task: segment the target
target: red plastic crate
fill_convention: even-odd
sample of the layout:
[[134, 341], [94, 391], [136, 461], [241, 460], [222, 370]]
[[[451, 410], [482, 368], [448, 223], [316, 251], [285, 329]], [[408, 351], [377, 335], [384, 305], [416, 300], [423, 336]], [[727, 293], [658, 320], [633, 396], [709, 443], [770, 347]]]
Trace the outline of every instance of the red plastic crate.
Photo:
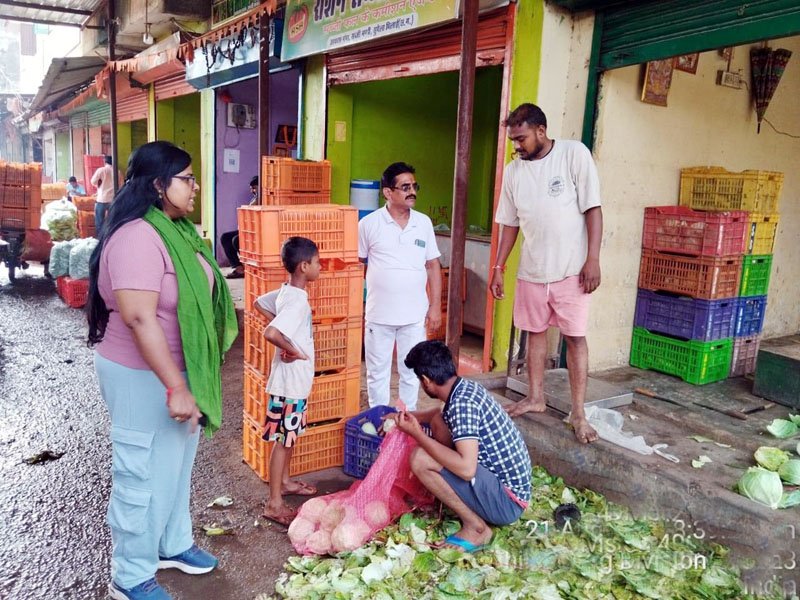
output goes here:
[[280, 249], [286, 239], [293, 236], [307, 237], [315, 242], [319, 249], [321, 259], [337, 259], [346, 263], [358, 263], [358, 210], [354, 207], [331, 204], [287, 206], [243, 206], [238, 209], [240, 256], [243, 263], [259, 267], [281, 267]]
[[35, 210], [31, 208], [11, 208], [3, 206], [0, 209], [0, 230], [14, 230], [39, 229], [41, 216], [38, 208]]
[[660, 206], [645, 208], [642, 247], [649, 249], [693, 256], [728, 256], [743, 253], [749, 226], [747, 211], [715, 212], [700, 212], [684, 206]]
[[268, 156], [262, 156], [262, 172], [261, 181], [262, 189], [272, 192], [284, 191], [305, 192], [329, 192], [331, 188], [331, 166], [329, 161], [305, 161], [282, 157]]
[[89, 279], [74, 279], [67, 276], [57, 277], [57, 291], [64, 302], [69, 306], [73, 308], [80, 308], [84, 306], [88, 298], [89, 284]]
[[[360, 399], [360, 367], [354, 367], [340, 373], [315, 377], [308, 401], [307, 415], [308, 423], [317, 423], [352, 416], [358, 412]], [[268, 379], [250, 366], [244, 365], [244, 413], [259, 424], [265, 424], [268, 396], [265, 387]]]
[[306, 205], [313, 204], [325, 204], [331, 202], [330, 195], [330, 191], [318, 192], [273, 191], [265, 186], [261, 190], [261, 205], [272, 206]]
[[[344, 465], [344, 435], [345, 421], [341, 420], [330, 424], [322, 424], [308, 427], [304, 433], [300, 435], [292, 455], [289, 472], [290, 476], [298, 475]], [[269, 462], [272, 443], [262, 440], [263, 427], [243, 414], [243, 459], [265, 483], [269, 481]]]
[[738, 296], [742, 265], [742, 256], [712, 257], [690, 257], [679, 255], [662, 253], [654, 250], [643, 249], [640, 266], [639, 279], [639, 287], [653, 291], [668, 291], [691, 297], [711, 300]]
[[84, 180], [87, 193], [92, 194], [96, 194], [97, 188], [91, 182], [92, 177], [98, 168], [102, 167], [105, 163], [105, 157], [102, 155], [88, 155], [84, 155]]
[[[361, 362], [362, 319], [358, 317], [344, 321], [314, 325], [315, 365], [315, 373], [332, 373], [359, 366]], [[263, 331], [267, 324], [264, 318], [253, 312], [245, 312], [244, 361], [264, 376], [268, 376], [276, 348], [264, 338]]]
[[733, 355], [731, 364], [730, 377], [736, 377], [754, 373], [755, 371], [757, 357], [761, 339], [761, 334], [752, 336], [734, 338], [733, 351]]
[[[363, 291], [364, 269], [361, 263], [347, 264], [337, 260], [324, 260], [319, 279], [308, 284], [306, 289], [312, 312], [312, 318], [314, 323], [340, 320], [351, 317], [360, 317], [363, 313]], [[278, 288], [289, 279], [289, 275], [283, 267], [256, 267], [245, 265], [245, 286], [244, 298], [246, 310], [255, 310], [254, 305], [256, 298]]]

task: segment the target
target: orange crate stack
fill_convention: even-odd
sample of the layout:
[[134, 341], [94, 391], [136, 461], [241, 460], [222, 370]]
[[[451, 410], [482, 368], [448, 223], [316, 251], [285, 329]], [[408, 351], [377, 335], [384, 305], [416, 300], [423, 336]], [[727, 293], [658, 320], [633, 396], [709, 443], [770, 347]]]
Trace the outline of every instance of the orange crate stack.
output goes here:
[[357, 249], [358, 227], [358, 210], [354, 207], [331, 204], [316, 204], [318, 205], [276, 206], [241, 206], [238, 210], [240, 257], [243, 263], [258, 267], [281, 267], [280, 249], [285, 240], [294, 236], [301, 236], [310, 238], [318, 245], [321, 259], [332, 259], [350, 263], [358, 262]]
[[[343, 444], [345, 421], [341, 420], [333, 423], [317, 425], [309, 428], [299, 437], [294, 449], [290, 466], [290, 476], [298, 475], [344, 465], [344, 448]], [[264, 441], [262, 437], [263, 426], [243, 414], [243, 461], [250, 466], [263, 481], [269, 482], [269, 461], [272, 443]]]
[[[442, 321], [439, 329], [429, 329], [427, 332], [427, 340], [445, 340], [446, 335], [447, 317], [447, 305], [449, 278], [449, 267], [441, 267], [442, 280], [441, 301]], [[463, 319], [464, 303], [466, 299], [466, 268], [462, 282], [462, 290], [460, 307], [462, 314], [462, 325]], [[426, 285], [426, 289], [429, 299], [429, 303], [433, 303], [430, 287]]]
[[0, 228], [20, 230], [29, 229], [38, 229], [40, 224], [41, 200], [41, 165], [36, 163], [29, 164], [0, 162]]
[[330, 164], [326, 161], [318, 163], [274, 157], [262, 157], [262, 205], [239, 207], [240, 258], [245, 265], [244, 390], [243, 452], [245, 461], [266, 482], [269, 477], [268, 468], [271, 444], [262, 439], [268, 398], [265, 387], [276, 349], [262, 335], [268, 322], [254, 307], [257, 297], [279, 288], [290, 279], [280, 260], [280, 249], [286, 239], [293, 236], [307, 237], [318, 245], [322, 267], [319, 279], [307, 287], [313, 322], [316, 376], [308, 400], [308, 428], [300, 438], [293, 455], [290, 472], [298, 474], [344, 465], [344, 421], [359, 411], [364, 269], [357, 256], [357, 209], [330, 203]]
[[282, 157], [268, 156], [262, 156], [262, 164], [261, 183], [263, 189], [273, 192], [281, 191], [304, 192], [331, 192], [331, 166], [329, 161], [305, 161]]
[[77, 227], [80, 237], [83, 238], [95, 237], [95, 217], [93, 211], [78, 210], [77, 215]]

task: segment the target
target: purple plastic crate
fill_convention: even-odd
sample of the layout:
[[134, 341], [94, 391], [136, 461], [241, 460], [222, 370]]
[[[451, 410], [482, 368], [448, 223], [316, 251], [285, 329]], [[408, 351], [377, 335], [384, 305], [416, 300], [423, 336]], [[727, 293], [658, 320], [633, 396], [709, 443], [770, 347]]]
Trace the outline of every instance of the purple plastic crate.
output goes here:
[[735, 320], [738, 303], [736, 298], [713, 300], [698, 299], [661, 292], [638, 289], [634, 326], [644, 328], [652, 332], [663, 334], [687, 340], [710, 341], [733, 337]]
[[742, 297], [738, 299], [738, 303], [735, 321], [735, 337], [741, 337], [752, 336], [758, 334], [762, 331], [767, 302], [767, 296], [756, 296], [752, 297]]

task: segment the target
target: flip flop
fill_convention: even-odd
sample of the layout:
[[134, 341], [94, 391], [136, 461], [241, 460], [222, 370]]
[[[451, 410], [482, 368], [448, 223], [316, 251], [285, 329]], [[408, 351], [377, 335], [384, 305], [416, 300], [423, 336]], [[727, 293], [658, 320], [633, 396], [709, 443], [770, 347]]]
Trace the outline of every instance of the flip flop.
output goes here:
[[302, 481], [294, 481], [292, 482], [298, 485], [298, 489], [295, 491], [284, 491], [282, 492], [284, 496], [294, 495], [299, 496], [315, 496], [318, 492], [317, 488], [314, 486]]
[[447, 537], [444, 543], [459, 547], [465, 552], [470, 553], [475, 553], [484, 549], [487, 545], [476, 545], [465, 539], [464, 539], [454, 534]]
[[288, 528], [297, 515], [297, 511], [293, 510], [283, 515], [269, 515], [265, 513], [260, 514], [262, 518], [275, 524], [285, 528]]

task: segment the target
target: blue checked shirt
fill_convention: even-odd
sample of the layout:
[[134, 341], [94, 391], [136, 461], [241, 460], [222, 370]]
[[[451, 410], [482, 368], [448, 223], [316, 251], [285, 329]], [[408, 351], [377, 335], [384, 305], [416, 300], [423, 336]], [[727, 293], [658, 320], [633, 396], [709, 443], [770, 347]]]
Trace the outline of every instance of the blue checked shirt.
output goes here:
[[531, 465], [529, 453], [520, 433], [509, 416], [484, 387], [477, 383], [466, 379], [458, 378], [442, 411], [442, 416], [451, 433], [453, 442], [469, 439], [477, 439], [479, 444], [478, 463], [496, 475], [502, 484], [511, 490], [518, 499], [526, 503], [531, 499]]

